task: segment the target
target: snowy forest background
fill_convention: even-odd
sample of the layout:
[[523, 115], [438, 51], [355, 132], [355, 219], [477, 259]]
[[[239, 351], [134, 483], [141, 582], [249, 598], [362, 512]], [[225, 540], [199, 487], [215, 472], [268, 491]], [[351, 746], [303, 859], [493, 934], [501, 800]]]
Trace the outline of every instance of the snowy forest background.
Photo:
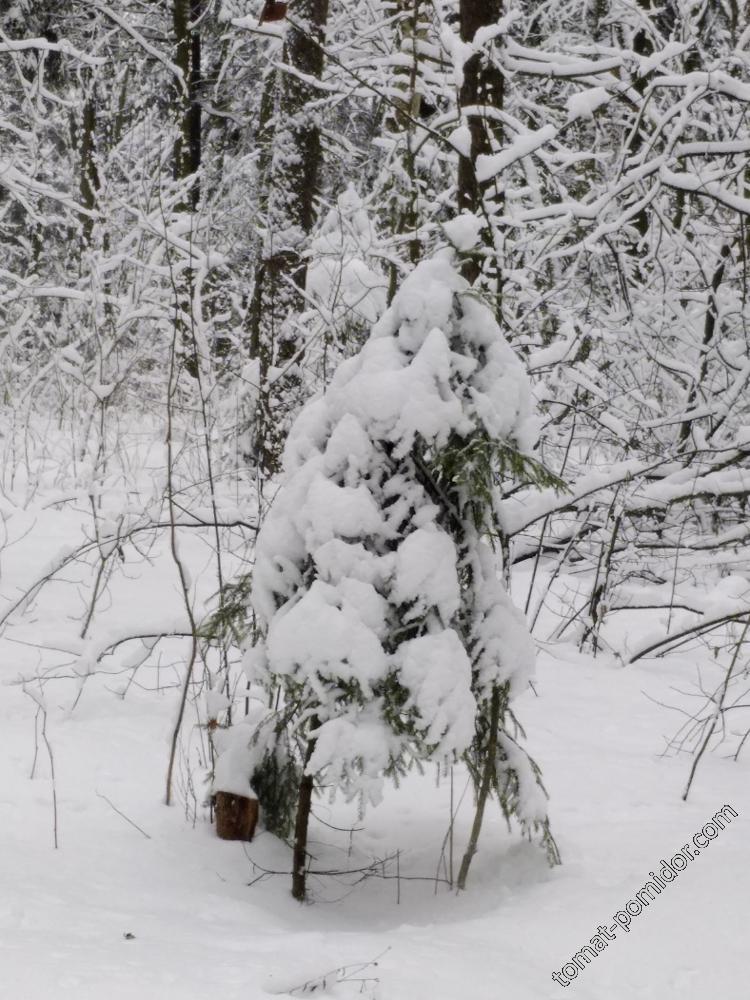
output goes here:
[[[0, 708], [4, 750], [0, 764], [0, 953], [9, 997], [137, 997], [363, 995], [383, 1000], [559, 996], [550, 974], [725, 802], [740, 817], [569, 990], [595, 998], [744, 996], [742, 904], [748, 897], [750, 538], [750, 304], [750, 11], [733, 0], [289, 0], [37, 0], [0, 0]], [[260, 823], [251, 843], [216, 838], [216, 796], [260, 799]]]

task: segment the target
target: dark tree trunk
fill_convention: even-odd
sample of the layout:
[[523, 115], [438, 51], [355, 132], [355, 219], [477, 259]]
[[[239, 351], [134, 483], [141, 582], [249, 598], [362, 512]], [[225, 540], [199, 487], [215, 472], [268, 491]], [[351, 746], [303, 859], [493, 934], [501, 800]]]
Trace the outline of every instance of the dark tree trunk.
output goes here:
[[[190, 173], [195, 174], [196, 178], [191, 188], [191, 202], [193, 210], [197, 208], [200, 197], [200, 186], [197, 174], [201, 164], [202, 150], [202, 120], [200, 98], [200, 91], [202, 83], [201, 56], [201, 34], [199, 28], [193, 28], [190, 37], [190, 70], [188, 84], [188, 107], [186, 129], [188, 146]], [[194, 26], [203, 13], [203, 0], [193, 0], [191, 7], [192, 19]]]
[[[308, 79], [321, 79], [324, 66], [323, 42], [328, 14], [328, 0], [294, 0], [289, 5], [289, 22], [282, 60], [301, 75], [280, 71], [268, 84], [280, 88], [277, 113], [271, 141], [273, 147], [262, 182], [261, 207], [265, 215], [266, 243], [255, 271], [253, 295], [248, 316], [251, 352], [259, 359], [261, 390], [256, 416], [256, 460], [265, 473], [276, 473], [285, 436], [287, 414], [294, 408], [298, 387], [294, 374], [279, 378], [268, 384], [269, 369], [288, 367], [304, 348], [296, 336], [293, 318], [303, 310], [306, 267], [303, 255], [306, 239], [316, 222], [316, 201], [321, 173], [322, 151], [319, 125], [308, 105], [319, 95]], [[274, 103], [270, 95], [263, 100], [265, 112], [269, 114]]]
[[[174, 62], [180, 72], [180, 80], [175, 80], [174, 89], [175, 106], [178, 117], [178, 133], [174, 143], [173, 168], [175, 180], [179, 182], [191, 178], [186, 201], [177, 206], [183, 211], [196, 211], [200, 196], [198, 173], [201, 163], [201, 112], [199, 100], [201, 47], [199, 29], [191, 26], [202, 14], [203, 0], [173, 0]], [[195, 378], [199, 375], [199, 364], [193, 333], [180, 318], [183, 327], [180, 338], [184, 353], [184, 369]], [[189, 282], [180, 281], [177, 290], [176, 316], [182, 317], [192, 312], [192, 289]]]
[[[728, 243], [720, 247], [719, 262], [712, 277], [705, 314], [701, 358], [697, 379], [692, 382], [684, 408], [684, 412], [689, 413], [696, 405], [701, 384], [705, 381], [709, 366], [710, 348], [716, 338], [720, 309], [718, 299], [718, 292], [724, 277], [725, 268], [731, 253], [731, 247]], [[678, 438], [679, 449], [684, 449], [690, 438], [693, 425], [692, 419], [686, 419], [681, 425]], [[718, 424], [711, 427], [712, 435], [718, 428]]]
[[[307, 845], [309, 821], [311, 810], [314, 787], [314, 776], [303, 772], [303, 776], [300, 783], [295, 828], [295, 836], [293, 854], [292, 894], [298, 901], [304, 901], [306, 897], [307, 853]], [[308, 744], [305, 756], [305, 770], [309, 763], [315, 747], [315, 740], [311, 739]], [[311, 728], [315, 729], [318, 725], [317, 719], [312, 719]]]
[[[201, 17], [203, 10], [203, 0], [173, 0], [173, 24], [175, 51], [174, 60], [181, 73], [181, 81], [175, 81], [175, 103], [179, 120], [179, 129], [174, 148], [174, 175], [176, 180], [183, 180], [192, 175], [196, 175], [201, 165], [201, 114], [200, 97], [201, 75], [201, 44], [200, 29], [192, 26]], [[197, 175], [190, 187], [190, 204], [193, 210], [197, 209], [200, 193]]]
[[[282, 80], [280, 109], [283, 126], [289, 129], [289, 140], [293, 150], [300, 155], [282, 165], [282, 178], [289, 191], [289, 218], [300, 224], [305, 233], [311, 232], [316, 219], [315, 206], [321, 163], [321, 145], [319, 125], [306, 106], [320, 95], [314, 85], [295, 75], [284, 73]], [[328, 0], [295, 0], [290, 6], [291, 23], [285, 44], [284, 61], [304, 76], [318, 80], [322, 77], [324, 65], [324, 52], [322, 47], [328, 15]]]
[[189, 109], [190, 56], [191, 52], [189, 23], [190, 9], [190, 0], [173, 0], [173, 26], [175, 50], [174, 55], [174, 62], [180, 73], [180, 78], [174, 81], [174, 97], [179, 126], [178, 133], [174, 143], [173, 160], [173, 171], [175, 180], [181, 180], [190, 174], [188, 113]]
[[478, 791], [474, 819], [468, 845], [463, 856], [458, 876], [457, 885], [459, 890], [465, 889], [470, 865], [477, 850], [487, 803], [490, 797], [497, 770], [498, 733], [501, 715], [501, 690], [496, 686], [491, 697], [488, 743], [484, 749], [484, 760], [481, 783]]
[[[458, 210], [484, 214], [484, 197], [486, 189], [494, 182], [480, 183], [476, 173], [477, 158], [492, 151], [492, 138], [498, 134], [498, 125], [490, 118], [475, 112], [469, 115], [468, 123], [471, 139], [469, 156], [460, 155], [458, 169]], [[460, 108], [501, 108], [504, 100], [504, 87], [502, 75], [484, 52], [476, 52], [464, 65], [464, 78], [459, 95]], [[460, 0], [460, 35], [463, 42], [472, 43], [479, 29], [498, 23], [502, 14], [503, 0]], [[472, 283], [478, 278], [482, 267], [480, 257], [472, 256], [463, 261], [462, 274]], [[492, 235], [487, 227], [483, 235], [485, 246], [492, 249]]]
[[[100, 185], [95, 156], [96, 110], [96, 98], [93, 86], [88, 92], [84, 101], [80, 137], [80, 182], [79, 187], [82, 206], [92, 213], [96, 210], [97, 198]], [[90, 244], [93, 230], [94, 220], [93, 214], [84, 214], [82, 218], [82, 240], [85, 247]]]

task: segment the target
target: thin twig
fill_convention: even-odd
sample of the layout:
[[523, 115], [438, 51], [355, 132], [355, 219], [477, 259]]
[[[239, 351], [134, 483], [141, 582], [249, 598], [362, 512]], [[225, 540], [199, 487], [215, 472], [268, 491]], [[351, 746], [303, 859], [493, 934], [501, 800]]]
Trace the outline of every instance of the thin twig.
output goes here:
[[132, 820], [118, 808], [116, 807], [108, 797], [97, 791], [96, 790], [96, 795], [103, 800], [119, 815], [128, 823], [136, 829], [147, 839], [152, 839], [150, 835], [143, 830], [139, 825]]

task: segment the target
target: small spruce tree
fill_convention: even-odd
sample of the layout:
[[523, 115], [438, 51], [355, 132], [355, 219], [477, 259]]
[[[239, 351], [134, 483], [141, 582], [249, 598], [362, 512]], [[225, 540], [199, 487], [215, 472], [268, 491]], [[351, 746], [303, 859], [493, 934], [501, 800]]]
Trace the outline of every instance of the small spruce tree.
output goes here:
[[402, 774], [414, 761], [466, 759], [477, 781], [478, 816], [462, 871], [464, 881], [477, 839], [486, 800], [494, 791], [506, 812], [530, 827], [538, 823], [551, 845], [543, 796], [537, 796], [539, 774], [508, 731], [512, 693], [524, 687], [533, 664], [533, 648], [520, 613], [513, 607], [499, 579], [499, 563], [493, 548], [500, 480], [507, 472], [544, 476], [529, 454], [537, 432], [528, 379], [485, 304], [474, 294], [446, 254], [420, 264], [407, 279], [359, 354], [340, 365], [326, 393], [303, 408], [291, 431], [284, 455], [285, 478], [258, 535], [251, 601], [262, 635], [248, 659], [252, 681], [279, 692], [305, 765], [297, 802], [292, 893], [305, 898], [307, 828], [316, 779], [376, 803], [385, 777]]

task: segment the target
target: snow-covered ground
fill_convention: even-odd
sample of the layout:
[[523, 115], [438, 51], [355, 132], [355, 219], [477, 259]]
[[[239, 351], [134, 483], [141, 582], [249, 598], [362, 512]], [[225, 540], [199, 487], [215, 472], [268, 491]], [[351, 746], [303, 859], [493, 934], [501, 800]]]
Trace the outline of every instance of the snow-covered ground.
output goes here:
[[[736, 763], [717, 754], [705, 756], [688, 802], [680, 801], [691, 759], [659, 755], [678, 723], [664, 706], [694, 670], [690, 657], [640, 661], [627, 669], [605, 656], [593, 661], [565, 645], [546, 648], [540, 657], [535, 695], [530, 689], [516, 707], [551, 795], [551, 817], [564, 865], [550, 871], [540, 849], [509, 832], [492, 808], [470, 876], [470, 889], [459, 897], [435, 879], [448, 826], [451, 786], [446, 776], [414, 774], [360, 822], [353, 809], [340, 802], [316, 805], [318, 819], [339, 828], [364, 827], [352, 835], [315, 821], [312, 846], [320, 868], [350, 873], [312, 879], [312, 905], [294, 903], [286, 875], [258, 875], [290, 868], [289, 849], [262, 831], [251, 845], [218, 841], [202, 810], [184, 809], [184, 757], [176, 807], [162, 805], [169, 738], [178, 700], [176, 682], [185, 651], [177, 639], [163, 649], [159, 693], [154, 692], [156, 668], [144, 668], [124, 694], [128, 674], [91, 677], [80, 696], [76, 681], [58, 680], [45, 686], [46, 732], [54, 759], [59, 848], [53, 845], [53, 785], [36, 702], [13, 681], [44, 667], [75, 660], [86, 593], [80, 585], [92, 575], [73, 565], [11, 621], [0, 643], [0, 996], [22, 1000], [188, 1000], [213, 996], [228, 1000], [307, 994], [397, 1000], [550, 1000], [565, 993], [589, 1000], [740, 998], [747, 996], [746, 916], [750, 894], [750, 785], [747, 755]], [[10, 544], [0, 552], [0, 595], [8, 608], [25, 586], [49, 568], [62, 544], [73, 544], [87, 515], [72, 504], [49, 508], [39, 499], [26, 511], [5, 511]], [[122, 566], [92, 630], [93, 641], [180, 618], [179, 596], [163, 543], [151, 551], [152, 562], [134, 558]], [[551, 979], [613, 914], [726, 803], [739, 814], [679, 876], [566, 988]], [[188, 531], [181, 550], [198, 577], [210, 563], [208, 547]], [[472, 815], [467, 792], [455, 828], [455, 865], [460, 859]], [[353, 872], [382, 858], [381, 879]], [[456, 768], [453, 794], [460, 799], [467, 778]], [[185, 726], [198, 741], [194, 714]]]

